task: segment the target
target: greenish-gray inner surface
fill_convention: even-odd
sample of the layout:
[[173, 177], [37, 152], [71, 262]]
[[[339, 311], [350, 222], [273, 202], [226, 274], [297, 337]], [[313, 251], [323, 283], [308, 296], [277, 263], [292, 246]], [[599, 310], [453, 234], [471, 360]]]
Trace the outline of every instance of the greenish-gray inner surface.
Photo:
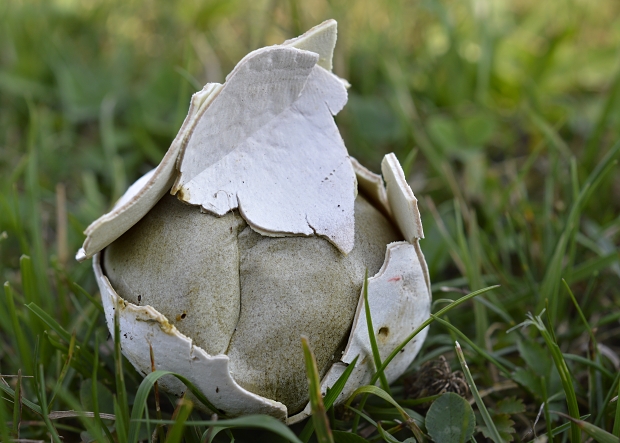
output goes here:
[[378, 272], [385, 258], [386, 244], [402, 239], [389, 222], [360, 195], [355, 201], [355, 247], [346, 257], [327, 241], [319, 237], [267, 237], [254, 232], [236, 212], [220, 217], [202, 213], [198, 208], [182, 204], [174, 197], [166, 195], [140, 222], [105, 250], [104, 261], [106, 274], [121, 297], [138, 305], [150, 305], [167, 317], [169, 321], [209, 354], [229, 354], [231, 373], [236, 382], [249, 391], [286, 404], [289, 416], [303, 409], [309, 398], [301, 342], [302, 334], [308, 337], [322, 377], [339, 357], [356, 310], [366, 269], [371, 277]]
[[[238, 231], [245, 227], [245, 223], [238, 214], [230, 213], [220, 218], [201, 213], [198, 208], [181, 203], [176, 197], [166, 194], [144, 218], [107, 248], [104, 253], [104, 267], [111, 284], [122, 298], [137, 305], [150, 305], [162, 314], [184, 334], [211, 355], [220, 354], [226, 351], [238, 319], [240, 310]], [[157, 357], [157, 349], [154, 345], [155, 359], [166, 357]]]

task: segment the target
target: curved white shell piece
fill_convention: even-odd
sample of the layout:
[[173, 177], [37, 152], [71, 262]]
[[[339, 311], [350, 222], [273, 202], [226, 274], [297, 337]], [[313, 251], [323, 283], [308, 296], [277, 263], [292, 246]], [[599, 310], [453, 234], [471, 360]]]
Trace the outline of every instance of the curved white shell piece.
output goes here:
[[273, 46], [252, 52], [242, 60], [228, 77], [221, 91], [198, 122], [180, 158], [179, 175], [172, 191], [184, 202], [202, 206], [205, 210], [220, 216], [238, 208], [243, 217], [254, 230], [266, 236], [317, 235], [325, 237], [344, 253], [350, 252], [354, 242], [354, 221], [355, 175], [333, 116], [340, 111], [347, 101], [346, 87], [337, 77], [318, 65], [319, 54], [287, 46]]
[[[336, 21], [330, 20], [283, 44], [257, 50], [247, 55], [228, 76], [224, 85], [210, 83], [192, 97], [189, 112], [181, 129], [159, 165], [132, 185], [110, 211], [91, 224], [86, 231], [87, 237], [76, 258], [81, 261], [94, 256], [93, 264], [109, 328], [113, 332], [115, 310], [120, 322], [122, 351], [137, 370], [145, 375], [151, 371], [150, 343], [154, 351], [155, 367], [184, 375], [203, 393], [221, 414], [230, 417], [251, 414], [267, 414], [292, 424], [310, 415], [310, 407], [288, 418], [285, 404], [249, 392], [236, 383], [229, 370], [229, 356], [210, 355], [170, 324], [165, 316], [150, 306], [138, 306], [124, 301], [116, 292], [103, 272], [99, 252], [137, 223], [169, 189], [181, 200], [221, 216], [236, 208], [253, 230], [265, 236], [316, 235], [324, 237], [345, 254], [351, 251], [354, 241], [354, 203], [358, 188], [401, 232], [405, 241], [387, 244], [385, 261], [379, 272], [368, 280], [368, 301], [382, 361], [430, 315], [431, 294], [428, 270], [418, 242], [423, 232], [417, 201], [394, 154], [387, 154], [382, 163], [382, 177], [371, 172], [349, 156], [333, 119], [347, 101], [346, 82], [331, 73], [333, 52], [336, 39]], [[361, 294], [345, 350], [340, 359], [328, 370], [321, 383], [322, 392], [333, 385], [350, 363], [358, 356], [357, 364], [336, 403], [343, 403], [358, 386], [369, 383], [375, 371], [365, 314], [364, 299]], [[423, 331], [392, 360], [385, 373], [390, 383], [402, 374], [420, 350], [427, 331]], [[181, 394], [187, 388], [172, 376], [161, 378], [160, 384], [172, 393]]]
[[[201, 391], [219, 411], [213, 411], [229, 417], [251, 414], [267, 414], [284, 421], [287, 414], [287, 408], [281, 403], [254, 394], [242, 388], [232, 379], [229, 369], [229, 358], [225, 355], [211, 356], [199, 347], [192, 344], [192, 340], [179, 332], [165, 317], [150, 306], [138, 306], [126, 302], [119, 297], [102, 271], [100, 263], [100, 256], [96, 254], [93, 261], [93, 267], [100, 290], [107, 323], [111, 333], [114, 334], [114, 310], [119, 309], [122, 352], [138, 371], [144, 375], [151, 373], [150, 344], [152, 344], [156, 369], [171, 371], [185, 376]], [[159, 380], [163, 388], [180, 396], [186, 389], [185, 386], [173, 376], [166, 376]]]
[[390, 153], [385, 156], [382, 162], [382, 173], [386, 184], [388, 200], [391, 208], [394, 220], [403, 234], [406, 240], [412, 243], [416, 240], [424, 237], [421, 220], [417, 204], [417, 200], [407, 182], [401, 166], [394, 154]]
[[222, 85], [214, 83], [208, 83], [203, 89], [192, 96], [188, 114], [179, 132], [157, 168], [134, 183], [115, 205], [112, 210], [90, 224], [84, 232], [87, 236], [82, 247], [75, 256], [78, 261], [86, 260], [110, 244], [128, 230], [146, 214], [172, 186], [175, 176], [175, 165], [182, 146], [185, 142], [199, 116], [218, 93]]
[[[193, 131], [194, 127], [213, 100], [224, 86], [217, 83], [208, 83], [203, 89], [192, 96], [188, 114], [181, 128], [161, 162], [148, 178], [135, 183], [114, 206], [111, 211], [96, 220], [85, 229], [86, 240], [76, 255], [77, 261], [83, 261], [93, 256], [122, 235], [145, 215], [173, 185], [177, 176], [176, 168], [179, 156]], [[318, 66], [331, 70], [333, 52], [336, 41], [337, 24], [335, 20], [327, 20], [299, 37], [286, 41], [282, 46], [306, 50], [295, 52], [308, 54], [308, 50], [317, 54], [309, 56], [315, 59], [310, 68], [318, 62]], [[341, 97], [331, 104], [330, 111], [337, 114], [346, 102], [346, 91], [343, 99], [341, 94], [335, 94]], [[331, 241], [339, 243], [339, 248], [344, 251], [349, 247], [346, 241], [338, 239], [336, 235], [332, 235]], [[271, 48], [264, 48], [247, 55], [239, 64], [257, 53]], [[263, 230], [264, 235], [277, 235], [277, 233]], [[309, 235], [313, 233], [310, 227], [303, 233]], [[338, 77], [333, 76], [341, 85], [345, 84]], [[238, 66], [227, 77], [231, 77], [237, 70]], [[260, 233], [260, 226], [255, 227]]]
[[281, 45], [295, 47], [299, 49], [310, 51], [319, 54], [319, 59], [317, 64], [328, 71], [332, 71], [332, 59], [337, 37], [337, 21], [330, 19], [312, 28], [301, 36], [286, 41]]

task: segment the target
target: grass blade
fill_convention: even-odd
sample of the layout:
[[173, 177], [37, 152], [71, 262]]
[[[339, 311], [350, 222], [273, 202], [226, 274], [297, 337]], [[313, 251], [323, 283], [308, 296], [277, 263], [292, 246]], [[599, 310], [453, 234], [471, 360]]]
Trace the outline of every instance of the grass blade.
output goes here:
[[60, 336], [66, 343], [71, 343], [71, 334], [65, 329], [51, 316], [44, 310], [40, 306], [35, 303], [31, 302], [25, 306]]
[[552, 411], [553, 413], [561, 416], [569, 420], [573, 424], [577, 426], [597, 442], [602, 443], [618, 443], [618, 438], [612, 434], [590, 423], [583, 420], [577, 419], [563, 413], [555, 411]]
[[547, 384], [546, 377], [542, 376], [541, 379], [541, 390], [543, 402], [543, 411], [545, 420], [545, 424], [547, 429], [547, 434], [552, 440], [555, 434], [556, 435], [554, 431], [551, 426], [552, 426], [552, 421], [549, 408], [549, 398], [547, 390]]
[[[606, 410], [606, 406], [610, 403], [612, 398], [614, 394], [618, 394], [618, 389], [620, 382], [620, 372], [617, 373], [614, 380], [608, 392], [603, 401], [603, 407], [598, 413], [594, 421], [594, 425], [599, 425], [605, 414]], [[620, 423], [620, 419], [619, 421], [617, 417], [615, 421], [614, 426], [618, 423]], [[620, 412], [616, 411], [617, 415], [615, 416], [620, 418], [619, 416]], [[620, 426], [620, 424], [617, 425]]]
[[22, 380], [21, 368], [18, 372], [17, 381], [14, 400], [13, 417], [13, 427], [12, 431], [14, 436], [19, 439], [20, 433], [20, 429], [22, 414], [22, 402], [23, 398], [22, 384], [23, 378]]
[[309, 395], [312, 413], [312, 419], [317, 437], [318, 443], [332, 443], [334, 442], [322, 397], [320, 389], [320, 380], [314, 356], [310, 348], [307, 337], [301, 337], [307, 375], [309, 383]]
[[545, 303], [545, 299], [549, 299], [550, 309], [550, 315], [553, 321], [555, 320], [559, 306], [558, 294], [559, 290], [559, 285], [564, 264], [564, 257], [570, 241], [576, 228], [578, 219], [582, 208], [589, 199], [598, 185], [617, 163], [616, 157], [620, 154], [620, 142], [617, 142], [607, 153], [594, 170], [590, 173], [572, 206], [565, 224], [565, 227], [557, 243], [550, 261], [547, 268], [540, 290], [540, 297], [537, 311], [542, 310]]
[[8, 411], [6, 407], [5, 400], [1, 395], [0, 398], [0, 436], [3, 442], [9, 442], [13, 440], [9, 431], [9, 426], [7, 425], [8, 421]]
[[47, 398], [43, 365], [39, 363], [38, 369], [35, 373], [35, 385], [37, 389], [37, 396], [41, 407], [42, 417], [52, 440], [55, 443], [62, 443], [58, 432], [52, 423], [49, 417], [49, 411], [47, 408]]
[[[352, 372], [356, 365], [359, 356], [356, 356], [353, 361], [349, 364], [338, 379], [330, 389], [329, 387], [323, 401], [327, 411], [334, 403], [344, 388]], [[300, 433], [299, 437], [304, 443], [308, 442], [314, 431], [312, 421], [308, 421], [302, 432]]]
[[94, 297], [87, 291], [75, 282], [69, 281], [68, 283], [71, 290], [74, 294], [78, 295], [80, 294], [86, 297], [100, 312], [100, 313], [105, 315], [105, 313], [101, 302]]
[[477, 405], [493, 441], [496, 443], [502, 443], [503, 441], [481, 397], [478, 391], [465, 359], [461, 348], [458, 342], [455, 342], [456, 353], [471, 391]]
[[[38, 415], [43, 415], [41, 408], [35, 403], [23, 397], [22, 401], [22, 405], [27, 407], [29, 410]], [[0, 390], [6, 394], [14, 401], [16, 397], [15, 391], [5, 384], [0, 382]]]
[[383, 399], [394, 406], [398, 411], [406, 424], [411, 430], [419, 441], [422, 441], [422, 433], [415, 421], [405, 410], [391, 395], [375, 385], [365, 385], [367, 386], [362, 386], [354, 391], [354, 392], [344, 405], [349, 408], [356, 395], [365, 394], [371, 394]]
[[56, 384], [53, 391], [48, 407], [48, 409], [51, 409], [54, 403], [57, 394], [63, 383], [69, 369], [73, 356], [75, 348], [76, 339], [76, 335], [74, 330], [69, 344], [69, 348], [66, 360], [60, 373]]
[[616, 397], [616, 408], [614, 420], [613, 435], [617, 437], [618, 438], [620, 438], [620, 384], [618, 384], [618, 394]]
[[498, 368], [498, 369], [508, 377], [512, 376], [511, 375], [511, 371], [503, 365], [500, 361], [485, 350], [477, 345], [463, 334], [460, 330], [447, 321], [440, 318], [435, 315], [431, 314], [432, 318], [453, 332], [457, 335], [462, 339], [466, 341], [468, 345], [472, 347], [476, 352]]
[[12, 330], [16, 346], [19, 352], [20, 361], [23, 365], [23, 368], [27, 374], [33, 374], [32, 352], [32, 348], [28, 342], [19, 321], [16, 309], [13, 290], [9, 283], [5, 281], [4, 288], [7, 306], [12, 325]]
[[597, 352], [597, 342], [591, 327], [588, 322], [576, 298], [565, 279], [561, 279], [578, 313], [580, 318], [587, 330], [590, 338], [593, 349]]
[[[532, 325], [538, 329], [546, 343], [551, 353], [552, 358], [560, 376], [566, 399], [570, 415], [577, 420], [579, 420], [580, 415], [572, 377], [561, 351], [553, 335], [547, 329], [542, 320], [541, 316], [535, 316], [528, 313], [528, 319], [519, 326], [527, 326]], [[573, 442], [581, 442], [579, 427], [572, 421], [571, 430], [571, 438]]]
[[363, 291], [365, 313], [368, 331], [369, 339], [376, 370], [380, 380], [382, 388], [389, 393], [389, 385], [383, 369], [379, 370], [382, 366], [381, 361], [381, 357], [379, 352], [373, 325], [368, 298], [368, 270], [366, 269]]
[[185, 424], [191, 413], [193, 408], [193, 404], [189, 399], [181, 398], [176, 409], [175, 409], [173, 417], [174, 423], [166, 435], [166, 443], [180, 443], [183, 436]]
[[[61, 389], [58, 393], [58, 397], [71, 408], [73, 413], [76, 413], [73, 416], [77, 417], [89, 434], [99, 442], [106, 442], [104, 441], [114, 442], [106, 426], [101, 426], [101, 421], [97, 419], [97, 414], [92, 414], [94, 417], [94, 421], [90, 414], [85, 413], [81, 404], [72, 393], [65, 389]], [[107, 439], [101, 430], [102, 428], [107, 436]]]
[[91, 393], [93, 408], [93, 412], [95, 421], [99, 427], [103, 429], [107, 439], [110, 443], [115, 442], [107, 426], [103, 422], [99, 413], [99, 401], [97, 379], [98, 381], [99, 353], [99, 340], [97, 335], [95, 336], [94, 357], [94, 361], [91, 380], [92, 381], [91, 388]]
[[333, 433], [335, 443], [368, 443], [370, 441], [358, 435], [349, 432], [334, 430]]
[[[168, 371], [158, 370], [147, 375], [142, 381], [136, 394], [131, 414], [131, 418], [128, 422], [130, 423], [128, 434], [128, 443], [137, 443], [141, 424], [141, 420], [145, 410], [148, 396], [155, 383], [162, 377], [167, 375], [171, 375], [177, 378], [186, 385], [195, 396], [208, 408], [213, 411], [217, 411], [217, 408], [210, 403], [207, 399], [189, 380], [182, 376]], [[222, 422], [218, 421], [218, 426]]]
[[[566, 432], [570, 427], [570, 422], [568, 422], [563, 424], [552, 429], [552, 435], [555, 436], [559, 435], [562, 433]], [[537, 442], [539, 438], [545, 437], [549, 435], [548, 433], [540, 433], [542, 434], [538, 434], [537, 438], [534, 439], [529, 441], [528, 443], [533, 443]], [[590, 417], [590, 413], [586, 415], [582, 416], [581, 419], [584, 420]]]
[[[302, 443], [292, 431], [283, 423], [275, 418], [265, 415], [250, 415], [238, 418], [223, 420], [208, 420], [210, 421], [196, 420], [188, 421], [184, 424], [188, 426], [197, 426], [214, 427], [226, 429], [261, 429], [269, 431], [293, 443]], [[153, 423], [166, 424], [174, 424], [174, 420], [152, 420]], [[145, 419], [136, 419], [136, 423], [142, 423], [146, 421]]]

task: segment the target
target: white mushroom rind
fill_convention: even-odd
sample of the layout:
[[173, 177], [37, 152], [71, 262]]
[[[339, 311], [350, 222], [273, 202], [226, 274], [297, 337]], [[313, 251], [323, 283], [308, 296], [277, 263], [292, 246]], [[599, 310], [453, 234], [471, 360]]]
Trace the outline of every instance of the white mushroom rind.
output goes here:
[[313, 52], [319, 54], [319, 59], [317, 64], [328, 71], [332, 71], [332, 59], [337, 37], [337, 22], [332, 19], [324, 22], [312, 28], [301, 36], [285, 41], [281, 46], [291, 46], [296, 48]]
[[354, 243], [354, 226], [355, 174], [348, 158], [348, 154], [333, 118], [347, 103], [346, 87], [335, 75], [317, 65], [319, 54], [288, 46], [279, 45], [256, 50], [246, 56], [228, 77], [220, 93], [200, 119], [180, 156], [178, 176], [172, 190], [183, 202], [201, 206], [207, 211], [220, 216], [238, 208], [244, 218], [253, 229], [265, 236], [318, 235], [326, 238], [345, 254], [350, 253]]
[[[431, 296], [428, 269], [418, 242], [423, 232], [416, 199], [394, 154], [387, 154], [382, 163], [382, 177], [369, 171], [348, 155], [332, 117], [346, 104], [346, 82], [329, 72], [336, 36], [336, 21], [328, 21], [281, 45], [257, 50], [245, 57], [229, 75], [224, 85], [210, 84], [192, 97], [189, 113], [172, 145], [157, 168], [134, 183], [109, 212], [91, 224], [86, 231], [87, 237], [76, 258], [81, 261], [94, 255], [93, 264], [109, 328], [113, 333], [114, 313], [118, 309], [123, 353], [140, 373], [151, 372], [150, 345], [153, 349], [156, 368], [171, 371], [187, 377], [223, 415], [230, 417], [251, 414], [267, 414], [291, 424], [310, 416], [310, 406], [289, 418], [284, 404], [252, 393], [241, 387], [231, 376], [227, 354], [210, 355], [177, 330], [165, 316], [150, 306], [138, 306], [121, 299], [102, 271], [100, 251], [126, 232], [146, 214], [170, 188], [181, 199], [221, 216], [236, 207], [254, 231], [266, 236], [318, 235], [326, 238], [345, 254], [353, 247], [354, 229], [353, 206], [357, 189], [401, 231], [405, 241], [387, 244], [385, 261], [379, 272], [368, 280], [368, 299], [381, 359], [385, 358], [430, 315]], [[356, 356], [359, 360], [336, 403], [345, 401], [357, 387], [369, 383], [375, 370], [366, 321], [363, 296], [360, 296], [350, 335], [341, 358], [328, 370], [321, 383], [322, 393], [332, 386]], [[247, 82], [247, 74], [280, 64], [285, 71], [296, 65], [283, 90], [277, 91], [284, 99], [240, 117], [233, 108], [243, 101], [243, 91], [233, 91], [235, 79]], [[419, 351], [426, 335], [426, 328], [395, 357], [384, 372], [391, 383], [405, 371]], [[160, 382], [164, 388], [178, 395], [185, 391], [185, 387], [176, 377], [166, 376]], [[231, 135], [218, 116], [236, 127], [255, 117], [241, 133]], [[212, 157], [205, 160], [204, 147], [220, 146]], [[266, 178], [279, 175], [282, 179], [272, 187], [266, 186]], [[233, 100], [237, 105], [218, 105], [218, 98], [222, 102]], [[229, 152], [231, 136], [239, 143]], [[255, 92], [261, 93], [259, 81]]]
[[403, 234], [406, 240], [412, 243], [417, 239], [424, 238], [423, 230], [420, 216], [417, 204], [417, 200], [407, 182], [401, 166], [394, 154], [390, 153], [385, 156], [381, 165], [383, 177], [386, 183], [388, 201], [393, 214], [393, 218]]
[[[118, 305], [123, 353], [139, 372], [146, 374], [151, 370], [149, 343], [157, 343], [154, 348], [156, 368], [170, 371], [184, 375], [201, 390], [212, 404], [229, 416], [257, 413], [269, 414], [292, 425], [310, 415], [309, 405], [299, 413], [287, 418], [287, 409], [282, 403], [256, 395], [240, 387], [231, 376], [229, 369], [229, 357], [223, 354], [212, 356], [199, 347], [192, 344], [192, 340], [179, 332], [164, 316], [150, 306], [137, 306], [120, 299], [101, 269], [100, 258], [98, 253], [94, 258], [93, 265], [101, 293], [107, 321], [112, 333], [114, 310]], [[385, 262], [379, 272], [368, 280], [368, 296], [374, 330], [377, 336], [380, 355], [383, 360], [416, 328], [429, 316], [431, 299], [428, 272], [417, 238], [413, 238], [411, 243], [405, 241], [392, 243], [387, 246]], [[358, 362], [335, 404], [344, 402], [357, 387], [370, 382], [374, 369], [362, 294], [360, 297], [351, 332], [340, 362], [334, 363], [322, 380], [321, 387], [323, 393], [336, 382], [347, 366], [359, 355]], [[405, 371], [420, 350], [427, 332], [426, 328], [395, 357], [385, 371], [388, 381], [392, 382]], [[174, 377], [164, 377], [161, 385], [172, 393], [181, 394], [185, 389], [184, 385]], [[140, 185], [152, 175], [152, 171], [133, 185], [121, 200], [131, 199]], [[401, 193], [394, 201], [409, 195], [404, 181], [406, 187], [403, 192], [402, 186], [387, 188], [386, 199], [390, 202], [390, 192]], [[356, 166], [358, 182], [362, 183], [369, 174]], [[380, 182], [372, 178], [374, 192], [379, 196], [384, 194], [379, 190]], [[420, 221], [415, 212], [408, 212], [412, 226]], [[387, 167], [393, 168], [391, 161]]]
[[[210, 83], [192, 97], [188, 115], [169, 149], [151, 177], [132, 190], [131, 197], [116, 204], [113, 209], [89, 225], [85, 231], [87, 238], [75, 257], [79, 261], [85, 261], [114, 241], [141, 219], [170, 188], [182, 201], [202, 206], [208, 211], [221, 215], [238, 207], [253, 230], [267, 236], [318, 235], [326, 238], [345, 254], [352, 249], [354, 241], [353, 207], [356, 194], [355, 172], [347, 160], [348, 155], [332, 116], [338, 113], [347, 102], [346, 82], [330, 72], [338, 25], [334, 20], [328, 20], [296, 38], [279, 45], [259, 49], [245, 56], [227, 77], [225, 85]], [[242, 158], [249, 172], [259, 170], [257, 164], [267, 165], [270, 175], [280, 175], [280, 180], [270, 186], [264, 174], [254, 180], [236, 180], [236, 187], [211, 179], [225, 172], [233, 176]], [[231, 149], [231, 135], [239, 142], [246, 136], [245, 149], [236, 150], [236, 155], [219, 159], [211, 158], [213, 168], [206, 174], [201, 174], [207, 155], [197, 145], [207, 143], [210, 151], [218, 151], [215, 140], [227, 149]], [[305, 173], [286, 174], [296, 166], [288, 163], [299, 154], [296, 165], [304, 165], [311, 158], [322, 163], [311, 176]], [[229, 96], [227, 100], [216, 100], [223, 90]], [[204, 132], [217, 134], [215, 139], [205, 139]], [[266, 146], [271, 156], [263, 158]], [[250, 183], [260, 184], [258, 192]], [[254, 81], [254, 90], [247, 85]], [[279, 74], [281, 82], [273, 81]], [[240, 109], [251, 111], [245, 115]], [[264, 151], [255, 153], [261, 146]]]
[[215, 83], [208, 83], [203, 89], [192, 96], [188, 113], [179, 132], [157, 168], [130, 187], [109, 213], [105, 214], [89, 225], [85, 231], [87, 236], [82, 247], [75, 256], [78, 261], [84, 261], [103, 249], [123, 234], [142, 218], [159, 200], [171, 187], [175, 178], [175, 168], [178, 155], [197, 121], [209, 104], [217, 95], [223, 86]]
[[[218, 410], [214, 411], [228, 417], [233, 417], [250, 414], [266, 414], [285, 421], [287, 413], [286, 405], [254, 394], [240, 387], [231, 377], [229, 369], [229, 357], [223, 354], [212, 356], [199, 347], [192, 344], [192, 340], [178, 331], [163, 315], [150, 306], [137, 306], [127, 302], [120, 298], [103, 273], [100, 263], [100, 255], [96, 254], [93, 260], [93, 266], [100, 291], [107, 323], [111, 334], [114, 334], [114, 317], [116, 308], [118, 312], [122, 352], [138, 371], [144, 375], [151, 373], [150, 346], [153, 349], [155, 368], [183, 375], [197, 387]], [[159, 382], [164, 389], [180, 396], [187, 388], [174, 376], [164, 376]]]

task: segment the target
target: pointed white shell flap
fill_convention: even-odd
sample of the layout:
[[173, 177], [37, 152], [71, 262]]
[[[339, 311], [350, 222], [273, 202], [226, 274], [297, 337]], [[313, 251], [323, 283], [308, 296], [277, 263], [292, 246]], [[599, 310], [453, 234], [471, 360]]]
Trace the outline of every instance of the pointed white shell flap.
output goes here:
[[[91, 224], [86, 231], [87, 237], [77, 256], [80, 261], [94, 256], [93, 264], [109, 328], [113, 333], [114, 313], [118, 310], [123, 352], [140, 373], [151, 372], [150, 343], [153, 349], [156, 368], [172, 371], [186, 376], [222, 414], [231, 417], [250, 414], [267, 414], [291, 424], [311, 415], [309, 405], [301, 412], [287, 419], [287, 409], [283, 404], [249, 392], [235, 382], [229, 370], [229, 356], [210, 355], [177, 330], [165, 317], [150, 306], [137, 306], [121, 300], [102, 271], [99, 252], [139, 221], [170, 188], [182, 201], [199, 206], [212, 213], [222, 215], [236, 208], [255, 231], [267, 236], [318, 235], [325, 237], [345, 254], [352, 250], [354, 237], [354, 202], [358, 186], [367, 198], [397, 225], [406, 241], [388, 244], [383, 266], [377, 274], [368, 280], [368, 300], [382, 360], [429, 316], [431, 297], [428, 270], [418, 243], [423, 234], [417, 201], [394, 154], [387, 155], [382, 162], [383, 178], [369, 171], [348, 155], [333, 118], [347, 102], [346, 82], [331, 73], [333, 52], [336, 39], [336, 21], [330, 20], [283, 44], [260, 49], [247, 55], [228, 76], [224, 85], [210, 84], [192, 97], [189, 112], [181, 129], [158, 167], [134, 183], [109, 212]], [[358, 362], [336, 403], [342, 403], [358, 387], [369, 382], [375, 370], [365, 316], [364, 299], [360, 297], [348, 342], [340, 360], [330, 368], [321, 383], [323, 393], [333, 384], [357, 355]], [[426, 335], [425, 329], [399, 353], [385, 370], [389, 382], [393, 381], [406, 369], [420, 349]], [[175, 377], [163, 377], [159, 383], [169, 391], [180, 395], [187, 388]]]
[[337, 37], [337, 22], [332, 19], [324, 22], [312, 28], [301, 36], [286, 41], [282, 44], [317, 53], [319, 56], [318, 65], [329, 71], [332, 71], [332, 59]]
[[[192, 340], [179, 332], [165, 317], [150, 306], [137, 306], [126, 302], [118, 296], [106, 277], [102, 272], [99, 255], [95, 255], [93, 265], [100, 290], [107, 323], [113, 335], [114, 315], [115, 309], [119, 309], [119, 318], [121, 334], [121, 344], [123, 353], [139, 372], [145, 375], [151, 372], [150, 349], [149, 344], [152, 344], [156, 369], [171, 371], [185, 376], [199, 389], [217, 409], [219, 413], [229, 417], [251, 414], [267, 414], [284, 421], [287, 414], [287, 408], [283, 404], [254, 394], [240, 387], [233, 379], [229, 371], [229, 358], [225, 355], [211, 356], [199, 347], [192, 344]], [[179, 395], [187, 389], [176, 377], [166, 376], [159, 381], [164, 388]]]
[[422, 225], [417, 204], [417, 200], [407, 182], [401, 166], [394, 154], [390, 153], [385, 156], [381, 165], [383, 177], [386, 183], [388, 200], [391, 208], [394, 220], [403, 234], [406, 240], [413, 244], [416, 239], [424, 238]]
[[198, 122], [181, 157], [179, 177], [172, 190], [185, 202], [201, 206], [208, 211], [220, 216], [238, 207], [244, 218], [255, 231], [267, 236], [314, 235], [324, 236], [346, 254], [353, 248], [354, 224], [355, 175], [346, 150], [332, 116], [341, 110], [347, 99], [346, 89], [339, 78], [317, 65], [318, 54], [286, 46], [274, 46], [255, 51], [244, 58], [228, 77], [224, 87]]
[[[208, 84], [192, 97], [189, 113], [167, 153], [152, 174], [133, 185], [109, 212], [92, 223], [85, 231], [87, 238], [75, 258], [80, 261], [89, 258], [119, 237], [144, 216], [172, 185], [181, 200], [199, 205], [219, 215], [238, 207], [250, 225], [260, 234], [274, 236], [318, 234], [324, 236], [345, 253], [351, 251], [354, 236], [353, 203], [355, 196], [355, 178], [350, 165], [345, 160], [347, 152], [332, 118], [347, 102], [345, 82], [325, 70], [331, 70], [337, 27], [335, 20], [328, 20], [296, 38], [286, 41], [283, 45], [263, 48], [248, 54], [227, 77], [224, 99], [215, 100], [224, 85]], [[253, 173], [266, 164], [273, 166], [260, 176]], [[227, 180], [221, 176], [232, 171], [238, 172]], [[191, 135], [190, 147], [183, 149]], [[181, 176], [177, 176], [174, 166], [181, 170]], [[304, 154], [291, 161], [300, 151]], [[252, 187], [259, 182], [263, 187]], [[201, 118], [207, 109], [207, 117]]]
[[181, 128], [164, 157], [156, 169], [147, 174], [131, 186], [119, 200], [110, 212], [105, 214], [90, 224], [84, 232], [87, 236], [82, 247], [76, 255], [76, 260], [81, 261], [90, 258], [118, 238], [142, 218], [172, 186], [175, 175], [175, 164], [182, 145], [183, 145], [196, 120], [222, 87], [218, 84], [209, 83], [200, 91], [193, 95], [188, 114]]
[[366, 198], [367, 198], [372, 202], [374, 206], [381, 210], [384, 214], [390, 218], [392, 218], [392, 214], [388, 199], [386, 190], [383, 182], [383, 178], [379, 175], [374, 173], [366, 168], [354, 158], [350, 156], [350, 159], [354, 169], [358, 183], [358, 188]]

